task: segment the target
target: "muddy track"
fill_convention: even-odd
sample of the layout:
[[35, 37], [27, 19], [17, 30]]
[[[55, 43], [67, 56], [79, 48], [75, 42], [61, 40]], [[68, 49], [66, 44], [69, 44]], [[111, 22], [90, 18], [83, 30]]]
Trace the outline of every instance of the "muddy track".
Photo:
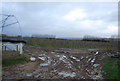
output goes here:
[[101, 66], [106, 58], [108, 58], [113, 55], [118, 53], [116, 51], [108, 50], [90, 49], [71, 49], [63, 48], [55, 49], [51, 49], [39, 47], [29, 46], [25, 46], [24, 50], [26, 55], [30, 56], [28, 57], [33, 57], [37, 59], [35, 61], [31, 61], [25, 64], [18, 64], [17, 66], [9, 67], [4, 67], [3, 70], [3, 78], [21, 79], [26, 79], [30, 78], [35, 79], [35, 78], [44, 79], [103, 79], [102, 74], [102, 68]]

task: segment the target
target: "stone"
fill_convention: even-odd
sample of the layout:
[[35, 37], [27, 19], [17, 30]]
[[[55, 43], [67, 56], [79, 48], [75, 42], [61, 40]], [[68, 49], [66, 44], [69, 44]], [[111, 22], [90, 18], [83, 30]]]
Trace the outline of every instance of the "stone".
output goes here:
[[93, 67], [96, 67], [100, 65], [101, 64], [94, 64]]
[[37, 59], [34, 57], [30, 57], [31, 62], [32, 61], [35, 61]]
[[51, 52], [53, 54], [56, 52]]
[[71, 58], [77, 61], [80, 61], [78, 58], [71, 56], [70, 55]]
[[32, 73], [30, 73], [26, 74], [27, 77], [31, 77], [32, 75]]
[[38, 57], [39, 59], [45, 61], [46, 59], [46, 57]]
[[76, 75], [76, 73], [75, 72], [69, 73], [71, 72], [67, 72], [61, 71], [63, 72], [59, 72], [58, 74], [63, 76], [64, 77], [75, 77]]
[[95, 55], [96, 55], [100, 52], [97, 51]]
[[81, 60], [84, 58], [82, 55]]
[[86, 58], [89, 58], [87, 55]]
[[95, 61], [95, 59], [91, 60], [92, 63], [96, 62]]
[[88, 60], [88, 63], [91, 59], [90, 57]]
[[98, 52], [97, 50], [96, 54], [100, 53]]

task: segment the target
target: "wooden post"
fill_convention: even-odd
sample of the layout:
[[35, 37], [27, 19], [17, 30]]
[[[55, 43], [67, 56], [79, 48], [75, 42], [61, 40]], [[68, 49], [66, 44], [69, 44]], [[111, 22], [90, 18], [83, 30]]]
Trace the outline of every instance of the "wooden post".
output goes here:
[[24, 44], [20, 43], [20, 48], [19, 46], [20, 52], [21, 55], [23, 52], [23, 45]]
[[16, 51], [19, 51], [18, 46], [17, 44], [16, 47]]
[[5, 48], [5, 52], [6, 50], [6, 45], [4, 46]]

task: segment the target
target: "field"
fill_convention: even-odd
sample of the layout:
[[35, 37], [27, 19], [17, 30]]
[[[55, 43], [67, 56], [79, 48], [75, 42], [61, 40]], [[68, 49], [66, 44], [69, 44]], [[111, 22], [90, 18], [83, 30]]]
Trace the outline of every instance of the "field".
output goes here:
[[[12, 61], [13, 65], [10, 64], [9, 66], [5, 65], [3, 68], [3, 78], [22, 79], [66, 79], [107, 79], [108, 81], [112, 79], [119, 80], [118, 76], [119, 66], [118, 67], [119, 62], [118, 59], [120, 58], [111, 58], [111, 56], [118, 55], [119, 53], [117, 47], [117, 43], [115, 42], [98, 42], [74, 40], [57, 39], [39, 38], [30, 38], [26, 37], [27, 43], [24, 47], [24, 52], [23, 56], [19, 56], [24, 59], [19, 60], [16, 58], [18, 60], [17, 64], [13, 62]], [[7, 54], [3, 53], [3, 55], [4, 59], [8, 59], [12, 58], [17, 57], [15, 54], [12, 56], [10, 56], [14, 53], [10, 52], [12, 53], [9, 52], [9, 56], [4, 56]], [[35, 58], [35, 61], [31, 61], [30, 58]], [[29, 57], [29, 61], [25, 59]], [[3, 61], [3, 64], [6, 64], [5, 61]]]
[[87, 48], [92, 48], [96, 49], [94, 48], [99, 49], [109, 49], [118, 50], [118, 43], [116, 42], [100, 42], [88, 41], [74, 40], [59, 39], [45, 38], [36, 38], [32, 37], [32, 38], [27, 37], [29, 38], [25, 37], [27, 38], [23, 38], [27, 40], [27, 45], [32, 46], [38, 46], [52, 48], [72, 48], [76, 49]]

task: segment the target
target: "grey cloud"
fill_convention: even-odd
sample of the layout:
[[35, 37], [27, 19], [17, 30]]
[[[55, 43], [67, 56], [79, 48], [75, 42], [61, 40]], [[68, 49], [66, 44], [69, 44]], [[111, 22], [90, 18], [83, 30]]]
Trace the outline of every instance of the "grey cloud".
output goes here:
[[[53, 34], [59, 37], [63, 36], [64, 37], [80, 37], [86, 34], [90, 34], [91, 30], [92, 32], [96, 31], [101, 30], [101, 31], [105, 29], [109, 24], [109, 23], [114, 25], [118, 24], [116, 23], [117, 15], [117, 4], [115, 3], [88, 3], [90, 2], [82, 3], [62, 3], [52, 2], [48, 3], [40, 2], [41, 3], [25, 2], [20, 3], [16, 2], [18, 3], [4, 3], [3, 6], [3, 13], [9, 14], [13, 14], [17, 17], [20, 22], [22, 30], [24, 35], [37, 34]], [[85, 13], [89, 14], [88, 15], [85, 19], [81, 20], [78, 20], [71, 22], [66, 21], [61, 19], [61, 17], [62, 17], [74, 9], [83, 9]], [[85, 27], [82, 24], [82, 23], [78, 25], [76, 22], [81, 22], [85, 20], [90, 20], [95, 21], [100, 20], [104, 22], [104, 24], [97, 26], [93, 24], [89, 29]], [[107, 12], [109, 12], [112, 14], [107, 15]], [[11, 29], [11, 31], [14, 31], [14, 29]], [[95, 26], [97, 27], [92, 27]]]

